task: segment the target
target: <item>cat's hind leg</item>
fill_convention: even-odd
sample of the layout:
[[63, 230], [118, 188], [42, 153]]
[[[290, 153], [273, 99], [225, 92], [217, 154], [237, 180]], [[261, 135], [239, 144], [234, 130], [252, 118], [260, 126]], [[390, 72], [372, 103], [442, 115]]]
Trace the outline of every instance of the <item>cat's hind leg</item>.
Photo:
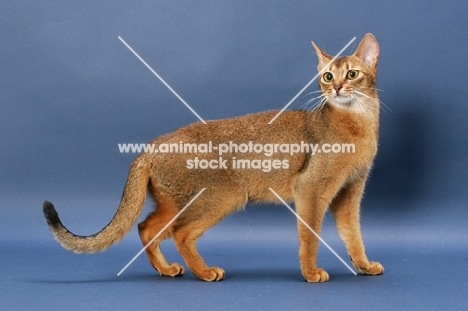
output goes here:
[[[189, 207], [186, 212], [182, 214], [173, 228], [172, 235], [178, 250], [184, 259], [187, 265], [196, 277], [202, 280], [209, 281], [219, 281], [225, 277], [225, 271], [217, 266], [208, 267], [198, 251], [196, 244], [197, 240], [205, 231], [219, 222], [224, 217], [239, 207], [246, 203], [246, 198], [240, 194], [236, 194], [231, 190], [224, 195], [219, 195], [215, 196], [213, 193], [209, 193], [211, 189], [207, 189], [204, 194], [209, 199], [199, 198]], [[223, 193], [222, 190], [217, 189], [215, 193]]]
[[[140, 238], [145, 246], [175, 217], [178, 211], [175, 207], [170, 204], [163, 204], [159, 203], [157, 209], [147, 217], [145, 221], [141, 222], [138, 226]], [[170, 276], [172, 277], [182, 275], [184, 272], [184, 267], [177, 263], [168, 263], [160, 248], [160, 242], [165, 239], [170, 237], [173, 224], [172, 224], [161, 233], [146, 249], [147, 256], [153, 267], [163, 276]]]
[[185, 212], [180, 215], [175, 224], [172, 231], [172, 236], [179, 252], [194, 275], [200, 279], [206, 281], [219, 281], [223, 279], [225, 275], [225, 271], [221, 268], [217, 266], [208, 267], [202, 257], [199, 253], [196, 246], [197, 240], [205, 231], [218, 223], [224, 217], [247, 203], [247, 196], [241, 191], [236, 191], [229, 187], [224, 188], [218, 185], [215, 189], [207, 189], [196, 201], [191, 204]]
[[[189, 223], [182, 227], [176, 229], [173, 234], [173, 238], [176, 244], [178, 250], [186, 262], [187, 265], [194, 274], [196, 276], [200, 279], [206, 281], [219, 281], [224, 278], [225, 274], [224, 270], [221, 268], [216, 266], [208, 267], [198, 251], [196, 245], [196, 241], [203, 233], [207, 227], [207, 222], [201, 220]], [[208, 224], [209, 227], [215, 224]]]

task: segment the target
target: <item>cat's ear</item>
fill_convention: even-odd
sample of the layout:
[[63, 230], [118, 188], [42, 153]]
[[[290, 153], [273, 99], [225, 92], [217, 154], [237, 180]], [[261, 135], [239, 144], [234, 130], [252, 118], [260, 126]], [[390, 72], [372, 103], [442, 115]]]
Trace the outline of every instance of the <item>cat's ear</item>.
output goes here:
[[379, 53], [379, 47], [376, 38], [371, 33], [367, 33], [362, 40], [359, 45], [354, 55], [360, 58], [370, 69], [376, 70]]
[[311, 43], [315, 50], [318, 58], [318, 65], [317, 70], [320, 71], [334, 58], [326, 53], [321, 49], [312, 41]]

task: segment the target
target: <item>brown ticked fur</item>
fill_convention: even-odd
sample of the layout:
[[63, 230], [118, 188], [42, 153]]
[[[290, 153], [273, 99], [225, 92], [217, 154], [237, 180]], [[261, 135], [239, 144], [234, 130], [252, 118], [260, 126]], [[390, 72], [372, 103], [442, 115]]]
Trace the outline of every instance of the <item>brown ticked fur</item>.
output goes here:
[[[323, 68], [332, 58], [314, 44], [319, 60], [318, 70], [324, 69], [334, 76], [329, 82], [322, 76], [318, 82], [323, 95], [320, 104], [312, 110], [284, 111], [271, 125], [267, 123], [277, 114], [275, 110], [226, 119], [194, 123], [157, 138], [151, 142], [157, 145], [164, 143], [206, 143], [210, 141], [215, 145], [232, 141], [238, 144], [252, 142], [261, 144], [274, 143], [298, 143], [302, 141], [316, 144], [351, 143], [355, 144], [355, 153], [299, 153], [292, 155], [277, 152], [272, 158], [288, 161], [289, 167], [285, 169], [272, 169], [269, 173], [258, 169], [187, 169], [186, 161], [197, 156], [201, 159], [219, 159], [217, 152], [192, 154], [182, 153], [144, 153], [139, 155], [132, 165], [120, 205], [114, 218], [101, 232], [89, 237], [75, 236], [62, 225], [52, 204], [44, 202], [44, 211], [49, 225], [57, 240], [65, 247], [78, 252], [98, 252], [124, 237], [141, 211], [148, 190], [156, 203], [156, 209], [138, 227], [143, 245], [147, 244], [202, 188], [207, 188], [146, 250], [150, 262], [161, 275], [174, 276], [183, 274], [184, 269], [179, 263], [168, 263], [160, 249], [160, 241], [172, 237], [187, 265], [198, 278], [208, 281], [218, 281], [224, 277], [224, 271], [218, 267], [208, 267], [196, 249], [196, 241], [204, 231], [219, 222], [223, 217], [244, 206], [249, 202], [279, 202], [269, 188], [273, 189], [285, 200], [295, 202], [297, 213], [319, 234], [325, 212], [329, 210], [334, 214], [337, 227], [355, 267], [362, 273], [376, 275], [384, 272], [383, 265], [368, 260], [362, 240], [359, 219], [360, 203], [366, 181], [377, 151], [379, 106], [375, 83], [379, 50], [377, 42], [372, 34], [367, 34], [353, 55], [339, 58], [327, 68]], [[328, 273], [316, 266], [318, 241], [304, 225], [298, 222], [299, 250], [302, 273], [306, 280], [312, 282], [323, 282], [329, 279]], [[224, 154], [222, 158], [229, 159], [228, 167], [233, 156], [244, 159], [269, 159], [264, 154]], [[347, 76], [350, 70], [358, 70], [357, 78], [351, 79]]]

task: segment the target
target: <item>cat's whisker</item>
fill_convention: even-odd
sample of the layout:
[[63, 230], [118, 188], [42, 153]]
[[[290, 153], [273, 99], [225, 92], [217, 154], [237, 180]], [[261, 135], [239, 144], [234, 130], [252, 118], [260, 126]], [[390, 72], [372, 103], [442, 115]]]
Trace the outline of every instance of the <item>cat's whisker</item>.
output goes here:
[[[313, 98], [304, 103], [301, 107], [301, 109], [304, 108], [302, 109], [308, 110], [308, 105], [312, 103], [316, 100], [321, 98], [325, 95], [322, 94], [321, 95]], [[318, 104], [314, 104], [310, 109], [314, 109], [317, 105]]]
[[[391, 108], [387, 105], [379, 98], [378, 101], [382, 106], [382, 110], [386, 113], [392, 112]], [[381, 92], [387, 92], [384, 90], [380, 89], [376, 87], [370, 87], [360, 86], [361, 89], [365, 89], [374, 90]], [[375, 99], [361, 92], [355, 91], [355, 92], [359, 93], [359, 94], [364, 96], [375, 101]], [[384, 110], [387, 109], [388, 111]]]
[[[360, 97], [359, 94], [353, 94], [357, 103], [359, 103], [360, 106], [364, 108], [366, 112], [376, 112], [378, 109], [378, 107], [372, 106], [367, 105], [363, 98]], [[375, 101], [373, 98], [367, 97], [369, 98]], [[357, 93], [359, 93], [358, 91]], [[363, 95], [365, 95], [364, 93]]]
[[322, 92], [321, 90], [315, 90], [317, 91], [312, 91], [304, 95], [304, 97], [305, 97], [312, 94]]
[[384, 103], [384, 102], [379, 99], [376, 99], [369, 96], [361, 92], [355, 90], [354, 93], [358, 94], [367, 98], [375, 102], [380, 104], [382, 108], [383, 111], [388, 114], [389, 112], [385, 109], [388, 109], [391, 113], [392, 111], [389, 106]]
[[330, 96], [326, 94], [323, 94], [321, 99], [319, 103], [311, 110], [311, 114], [313, 112], [315, 112], [314, 121], [316, 120], [321, 113], [327, 101], [329, 100]]
[[352, 104], [359, 107], [363, 112], [363, 113], [367, 113], [369, 112], [366, 106], [356, 95], [352, 94], [351, 97]]
[[320, 106], [322, 102], [323, 101], [319, 101], [314, 107], [315, 108], [310, 109], [309, 112], [310, 114], [318, 112]]
[[[307, 110], [307, 107], [310, 103], [319, 98], [323, 95], [321, 94], [321, 95], [308, 100], [309, 101], [307, 101], [299, 108]], [[312, 91], [304, 95], [303, 97], [307, 97], [309, 95], [317, 93], [320, 93], [323, 91], [319, 90], [315, 90], [317, 91]]]
[[300, 108], [303, 109], [307, 109], [307, 106], [315, 101], [317, 99], [321, 97], [319, 96], [317, 97], [315, 97], [306, 101], [304, 104], [302, 104]]
[[379, 99], [379, 101], [381, 105], [383, 111], [388, 114], [391, 112], [393, 112], [389, 106], [384, 103], [384, 102]]
[[375, 90], [381, 92], [385, 92], [387, 91], [374, 87], [370, 87], [360, 86], [361, 89], [366, 89]]

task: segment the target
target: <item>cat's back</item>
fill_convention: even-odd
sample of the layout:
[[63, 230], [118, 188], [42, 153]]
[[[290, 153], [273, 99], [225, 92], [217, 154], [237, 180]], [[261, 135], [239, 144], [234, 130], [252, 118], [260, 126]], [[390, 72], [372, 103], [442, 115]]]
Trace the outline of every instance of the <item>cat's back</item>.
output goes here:
[[180, 141], [198, 143], [211, 141], [216, 143], [234, 141], [240, 142], [247, 141], [254, 141], [259, 143], [266, 142], [271, 142], [294, 141], [303, 136], [307, 133], [306, 123], [308, 111], [302, 110], [291, 110], [282, 112], [270, 125], [269, 122], [280, 112], [277, 110], [270, 110], [261, 112], [248, 114], [240, 116], [215, 120], [208, 120], [205, 124], [201, 122], [196, 122], [180, 128], [172, 132], [159, 137], [153, 142], [162, 143], [178, 142]]

